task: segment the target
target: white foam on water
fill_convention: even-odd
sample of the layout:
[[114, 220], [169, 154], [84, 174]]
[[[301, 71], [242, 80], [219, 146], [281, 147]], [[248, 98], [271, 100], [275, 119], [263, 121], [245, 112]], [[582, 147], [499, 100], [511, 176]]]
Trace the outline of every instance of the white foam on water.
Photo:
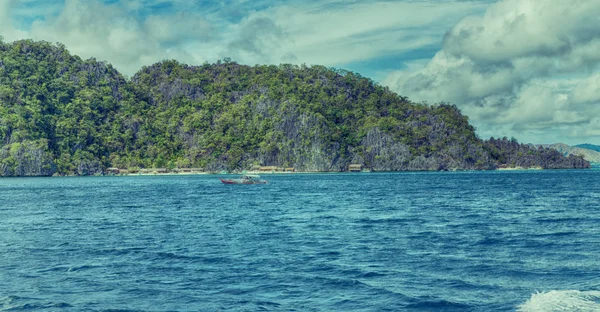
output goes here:
[[577, 311], [582, 312], [600, 312], [600, 291], [558, 290], [552, 290], [552, 291], [533, 294], [531, 298], [526, 302], [518, 307], [518, 312], [560, 312], [565, 311], [573, 312]]

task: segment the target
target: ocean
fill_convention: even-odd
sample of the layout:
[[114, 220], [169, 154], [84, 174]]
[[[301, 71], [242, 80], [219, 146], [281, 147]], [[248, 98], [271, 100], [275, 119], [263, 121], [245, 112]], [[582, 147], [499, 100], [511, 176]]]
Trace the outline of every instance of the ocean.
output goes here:
[[222, 185], [216, 175], [32, 178], [0, 178], [0, 311], [600, 311], [600, 170], [545, 170], [539, 171], [441, 172], [265, 175], [268, 185]]

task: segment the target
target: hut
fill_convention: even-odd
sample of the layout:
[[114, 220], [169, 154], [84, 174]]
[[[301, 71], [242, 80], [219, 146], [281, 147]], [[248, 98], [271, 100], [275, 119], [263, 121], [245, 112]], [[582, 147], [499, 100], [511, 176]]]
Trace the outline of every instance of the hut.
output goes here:
[[109, 168], [106, 169], [106, 174], [119, 174], [120, 172], [119, 168], [113, 167]]
[[361, 172], [362, 170], [362, 165], [360, 164], [350, 164], [348, 167], [348, 171], [351, 172]]
[[278, 167], [276, 166], [263, 166], [259, 168], [260, 173], [261, 172], [273, 172], [280, 171]]

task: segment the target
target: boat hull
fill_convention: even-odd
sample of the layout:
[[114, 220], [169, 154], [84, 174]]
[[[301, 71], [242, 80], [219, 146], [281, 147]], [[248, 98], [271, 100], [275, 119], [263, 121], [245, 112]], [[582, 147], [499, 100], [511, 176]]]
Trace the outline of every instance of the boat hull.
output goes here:
[[251, 181], [239, 179], [220, 179], [223, 184], [241, 184], [245, 185], [258, 184], [267, 184], [267, 181]]

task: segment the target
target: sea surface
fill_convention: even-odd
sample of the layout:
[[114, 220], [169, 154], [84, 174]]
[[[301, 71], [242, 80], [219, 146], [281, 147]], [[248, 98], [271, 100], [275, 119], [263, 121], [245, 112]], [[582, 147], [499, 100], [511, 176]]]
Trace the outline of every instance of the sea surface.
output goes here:
[[524, 171], [267, 175], [268, 185], [222, 185], [215, 175], [39, 178], [0, 178], [0, 311], [600, 311], [600, 170]]

